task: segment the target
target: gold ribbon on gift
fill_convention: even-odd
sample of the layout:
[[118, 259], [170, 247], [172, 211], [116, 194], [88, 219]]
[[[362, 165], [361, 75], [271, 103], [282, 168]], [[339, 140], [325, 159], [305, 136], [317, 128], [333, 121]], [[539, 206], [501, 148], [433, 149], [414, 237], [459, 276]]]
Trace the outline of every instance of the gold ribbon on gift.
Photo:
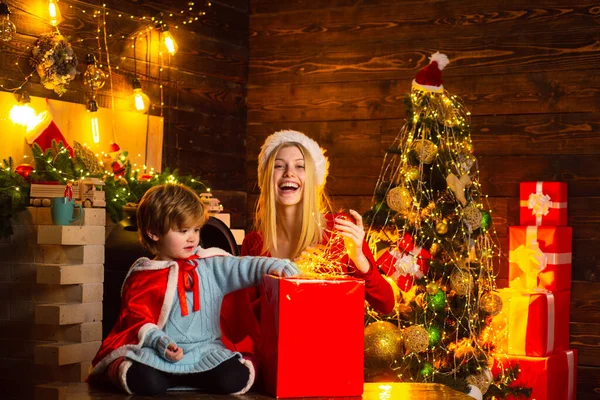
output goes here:
[[541, 250], [537, 238], [538, 226], [527, 226], [526, 233], [525, 245], [521, 245], [514, 250], [509, 252], [509, 262], [515, 262], [523, 272], [525, 276], [525, 281], [521, 280], [521, 285], [524, 289], [531, 290], [536, 290], [538, 285], [538, 277], [539, 273], [544, 271], [548, 265], [570, 264], [572, 259], [572, 253], [546, 253]]
[[529, 308], [532, 295], [539, 295], [546, 296], [547, 302], [547, 315], [546, 340], [546, 354], [552, 354], [554, 347], [555, 315], [555, 302], [554, 295], [549, 292], [541, 292], [533, 293], [514, 291], [510, 297], [508, 316], [508, 354], [521, 355], [527, 355], [526, 348], [527, 340], [527, 327], [529, 323], [535, 323], [535, 321], [530, 321]]
[[540, 226], [542, 221], [542, 217], [547, 215], [551, 208], [556, 209], [568, 207], [566, 202], [553, 202], [550, 196], [546, 194], [544, 194], [542, 190], [543, 182], [539, 181], [536, 184], [536, 192], [530, 194], [528, 200], [520, 200], [520, 207], [526, 207], [532, 210], [532, 215], [536, 216], [536, 225]]

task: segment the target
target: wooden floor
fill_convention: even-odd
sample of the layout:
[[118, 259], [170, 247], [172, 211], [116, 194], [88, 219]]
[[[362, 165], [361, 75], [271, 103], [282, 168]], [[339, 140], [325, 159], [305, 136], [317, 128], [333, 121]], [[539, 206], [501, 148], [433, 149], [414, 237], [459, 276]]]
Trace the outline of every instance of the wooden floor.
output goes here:
[[[433, 384], [389, 383], [366, 383], [362, 400], [391, 400], [398, 399], [407, 400], [411, 399], [426, 400], [473, 400], [468, 395], [453, 390], [445, 386]], [[129, 396], [119, 393], [102, 391], [90, 387], [85, 383], [71, 383], [55, 386], [54, 396], [39, 396], [45, 399], [50, 397], [59, 400], [119, 400], [136, 398], [145, 398], [141, 396]], [[168, 394], [151, 398], [155, 400], [191, 399], [202, 400], [225, 400], [229, 399], [262, 400], [270, 400], [274, 398], [263, 395], [251, 393], [241, 396], [211, 395], [188, 392], [169, 392]], [[335, 397], [322, 398], [310, 398], [314, 400], [355, 400], [360, 398]], [[47, 388], [52, 393], [52, 385]]]

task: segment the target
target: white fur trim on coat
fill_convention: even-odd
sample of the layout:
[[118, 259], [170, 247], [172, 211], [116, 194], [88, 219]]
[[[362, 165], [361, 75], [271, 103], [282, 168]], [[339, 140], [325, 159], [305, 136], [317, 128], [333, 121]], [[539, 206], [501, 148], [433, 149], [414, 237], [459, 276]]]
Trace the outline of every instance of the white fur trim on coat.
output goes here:
[[235, 395], [239, 395], [244, 394], [249, 391], [253, 384], [255, 380], [255, 370], [253, 365], [251, 361], [246, 359], [239, 359], [239, 361], [249, 369], [249, 377], [248, 382], [244, 388], [237, 392], [231, 394]]
[[300, 132], [292, 130], [284, 130], [273, 133], [266, 139], [261, 149], [258, 159], [258, 181], [260, 186], [261, 179], [260, 178], [265, 172], [267, 160], [276, 147], [284, 143], [300, 143], [310, 153], [315, 165], [315, 173], [318, 185], [321, 186], [325, 184], [328, 173], [329, 163], [327, 158], [324, 153], [326, 151], [320, 147], [317, 142]]

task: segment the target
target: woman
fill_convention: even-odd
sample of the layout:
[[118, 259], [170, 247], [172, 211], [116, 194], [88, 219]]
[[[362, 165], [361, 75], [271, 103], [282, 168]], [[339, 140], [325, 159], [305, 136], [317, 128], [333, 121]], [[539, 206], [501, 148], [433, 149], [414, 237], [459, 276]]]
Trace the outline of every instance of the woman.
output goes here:
[[[373, 256], [365, 240], [362, 219], [359, 213], [349, 210], [356, 223], [347, 216], [339, 214], [326, 214], [327, 199], [324, 190], [329, 165], [323, 151], [316, 142], [300, 132], [287, 130], [276, 132], [267, 138], [260, 152], [258, 162], [258, 183], [261, 190], [255, 217], [256, 230], [246, 236], [242, 245], [242, 255], [277, 257], [295, 260], [315, 253], [326, 252], [327, 259], [335, 261], [349, 275], [365, 280], [365, 296], [370, 305], [379, 312], [386, 314], [393, 310], [395, 300], [392, 288], [377, 270]], [[221, 321], [223, 340], [227, 347], [251, 357], [254, 353], [254, 346], [260, 335], [260, 289], [255, 287], [232, 293], [226, 296], [222, 306]]]

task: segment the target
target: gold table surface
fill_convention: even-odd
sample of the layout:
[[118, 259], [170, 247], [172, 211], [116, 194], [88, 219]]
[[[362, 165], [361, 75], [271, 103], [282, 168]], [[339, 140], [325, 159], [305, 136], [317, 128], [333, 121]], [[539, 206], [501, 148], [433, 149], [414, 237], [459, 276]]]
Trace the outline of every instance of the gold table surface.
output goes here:
[[[318, 400], [330, 399], [335, 400], [355, 400], [359, 399], [370, 400], [410, 399], [427, 400], [473, 400], [470, 396], [439, 384], [407, 383], [366, 383], [363, 396], [359, 397], [314, 397], [309, 399]], [[115, 392], [108, 392], [90, 387], [85, 383], [71, 383], [67, 384], [57, 384], [61, 393], [58, 397], [67, 400], [113, 400], [133, 398], [142, 398], [142, 396], [130, 396]], [[176, 399], [219, 400], [233, 399], [244, 400], [270, 400], [274, 398], [262, 394], [250, 393], [241, 396], [219, 395], [211, 395], [194, 392], [170, 392], [164, 395], [151, 398], [157, 400]]]

